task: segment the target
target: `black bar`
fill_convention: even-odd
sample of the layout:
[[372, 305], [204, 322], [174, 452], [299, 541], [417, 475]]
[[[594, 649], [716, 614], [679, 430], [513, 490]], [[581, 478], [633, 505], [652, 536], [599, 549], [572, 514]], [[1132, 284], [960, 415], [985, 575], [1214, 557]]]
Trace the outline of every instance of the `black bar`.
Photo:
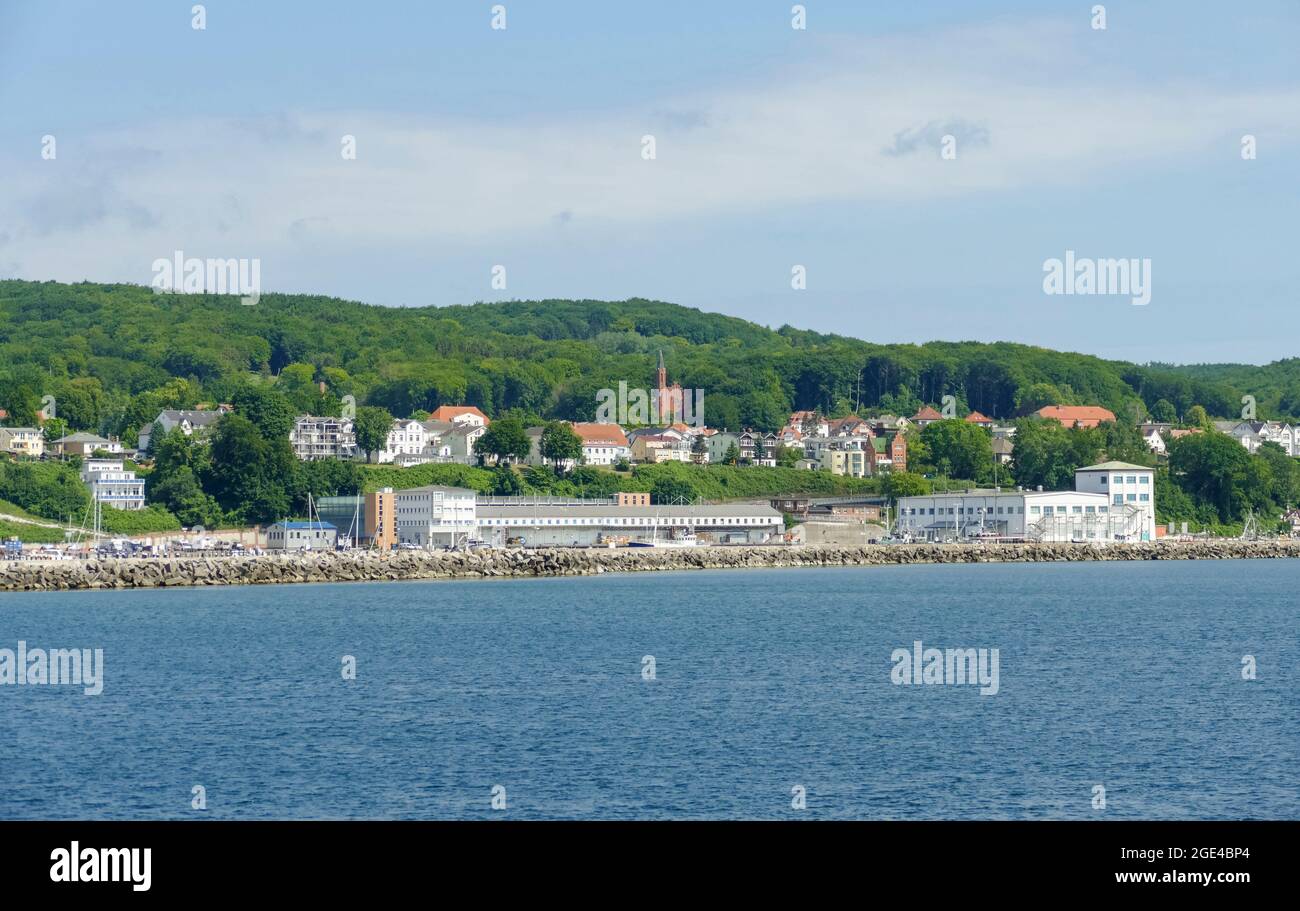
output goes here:
[[[0, 822], [0, 873], [7, 895], [41, 891], [49, 895], [140, 894], [131, 883], [52, 882], [52, 853], [59, 849], [150, 848], [148, 894], [168, 896], [375, 896], [394, 889], [437, 889], [440, 895], [477, 882], [487, 895], [521, 886], [563, 881], [575, 892], [653, 899], [679, 895], [691, 884], [762, 894], [769, 888], [822, 888], [837, 882], [861, 895], [955, 896], [941, 890], [980, 884], [985, 895], [1126, 893], [1182, 899], [1194, 895], [1230, 900], [1253, 888], [1279, 889], [1294, 885], [1293, 847], [1300, 833], [1298, 822], [654, 822], [501, 822]], [[1160, 880], [1177, 874], [1247, 875], [1249, 881], [1196, 883]], [[1154, 877], [1155, 882], [1119, 882], [1130, 873]]]

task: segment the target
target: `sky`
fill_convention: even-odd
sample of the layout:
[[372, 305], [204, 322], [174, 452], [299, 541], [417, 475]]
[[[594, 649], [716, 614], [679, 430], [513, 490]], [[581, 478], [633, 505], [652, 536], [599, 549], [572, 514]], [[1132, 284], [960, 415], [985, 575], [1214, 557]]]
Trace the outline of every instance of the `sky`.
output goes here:
[[[399, 307], [516, 299], [649, 297], [748, 319], [887, 342], [1007, 340], [1139, 362], [1265, 362], [1300, 355], [1300, 234], [1300, 1], [1104, 3], [1104, 29], [1090, 1], [805, 2], [804, 29], [792, 28], [792, 2], [505, 0], [505, 29], [488, 2], [211, 1], [197, 29], [191, 0], [118, 3], [0, 0], [0, 277], [150, 284], [158, 258], [257, 258], [263, 292], [316, 293]], [[1139, 305], [1130, 294], [1046, 294], [1044, 263], [1074, 257], [1149, 261], [1150, 303]]]

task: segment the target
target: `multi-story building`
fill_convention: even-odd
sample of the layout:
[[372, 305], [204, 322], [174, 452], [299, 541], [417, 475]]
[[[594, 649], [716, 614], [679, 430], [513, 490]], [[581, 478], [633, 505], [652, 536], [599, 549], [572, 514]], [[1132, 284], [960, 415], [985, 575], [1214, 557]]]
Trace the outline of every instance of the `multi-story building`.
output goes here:
[[819, 451], [819, 464], [821, 468], [837, 475], [862, 478], [869, 476], [871, 472], [870, 468], [871, 460], [870, 451], [859, 448], [824, 448]]
[[81, 480], [87, 485], [93, 501], [119, 509], [128, 510], [144, 509], [145, 503], [145, 482], [132, 470], [125, 469], [124, 460], [120, 458], [90, 458], [83, 462], [80, 474]]
[[43, 433], [39, 428], [23, 427], [0, 427], [0, 451], [7, 452], [17, 456], [39, 458], [45, 453], [45, 442]]
[[324, 459], [353, 459], [358, 454], [353, 422], [349, 419], [334, 417], [317, 417], [303, 414], [297, 418], [290, 434], [290, 441], [296, 456], [299, 460], [308, 461]]
[[625, 434], [619, 424], [575, 422], [572, 426], [573, 431], [582, 439], [583, 459], [585, 465], [612, 465], [621, 460], [628, 460], [631, 456], [631, 451]]
[[1140, 525], [1137, 531], [1139, 540], [1152, 540], [1155, 534], [1155, 489], [1153, 469], [1118, 461], [1108, 462], [1076, 469], [1076, 490], [1102, 494], [1109, 497], [1113, 512], [1122, 507], [1130, 509], [1136, 508], [1140, 513]]
[[412, 544], [425, 549], [441, 546], [456, 546], [475, 536], [475, 491], [462, 488], [431, 485], [422, 487], [395, 491], [393, 504], [397, 538], [401, 544]]
[[926, 540], [959, 540], [969, 538], [1003, 538], [1049, 542], [1125, 542], [1151, 540], [1155, 537], [1153, 470], [1117, 461], [1077, 469], [1075, 491], [1041, 491], [989, 489], [957, 491], [899, 498], [897, 532]]
[[394, 421], [387, 438], [385, 446], [377, 455], [377, 461], [382, 464], [396, 464], [400, 466], [419, 464], [430, 461], [425, 452], [429, 439], [429, 434], [422, 422], [412, 419], [399, 419]]

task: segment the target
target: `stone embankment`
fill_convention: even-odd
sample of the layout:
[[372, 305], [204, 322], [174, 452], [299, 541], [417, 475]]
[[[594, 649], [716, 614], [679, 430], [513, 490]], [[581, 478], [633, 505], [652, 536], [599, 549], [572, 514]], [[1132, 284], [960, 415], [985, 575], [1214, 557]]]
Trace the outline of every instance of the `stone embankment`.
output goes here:
[[689, 549], [590, 549], [493, 550], [472, 553], [424, 552], [312, 554], [297, 555], [45, 561], [0, 561], [0, 591], [45, 591], [189, 586], [591, 575], [600, 573], [706, 569], [853, 566], [954, 563], [1185, 560], [1300, 557], [1300, 540], [1246, 541], [1228, 539], [1215, 541], [1139, 543], [1104, 547], [1069, 544], [976, 544], [845, 547], [805, 546], [742, 547], [701, 547]]

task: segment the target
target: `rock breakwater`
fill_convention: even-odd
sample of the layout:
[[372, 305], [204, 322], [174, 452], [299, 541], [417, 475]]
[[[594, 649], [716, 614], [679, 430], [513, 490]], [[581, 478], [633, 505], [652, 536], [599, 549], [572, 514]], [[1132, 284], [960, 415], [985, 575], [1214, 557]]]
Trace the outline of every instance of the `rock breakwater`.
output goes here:
[[1182, 560], [1300, 557], [1300, 540], [1248, 541], [1226, 539], [1217, 541], [1140, 543], [1102, 547], [1078, 544], [973, 544], [846, 547], [815, 546], [733, 547], [702, 547], [691, 549], [576, 549], [498, 550], [463, 553], [445, 552], [345, 553], [151, 559], [107, 559], [48, 561], [0, 561], [0, 591], [40, 591], [438, 579], [545, 577], [683, 570], [963, 563]]

